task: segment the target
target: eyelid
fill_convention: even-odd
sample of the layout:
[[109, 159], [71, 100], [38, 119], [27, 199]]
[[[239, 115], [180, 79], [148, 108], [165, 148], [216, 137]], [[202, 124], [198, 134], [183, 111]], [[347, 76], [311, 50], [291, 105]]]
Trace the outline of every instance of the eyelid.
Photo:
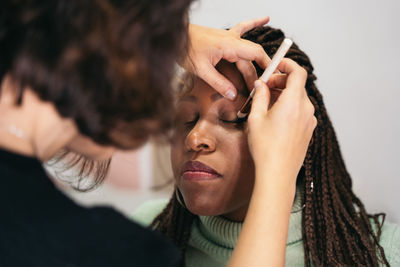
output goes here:
[[196, 115], [193, 120], [183, 122], [187, 125], [192, 124], [198, 121], [199, 117], [199, 115], [197, 112]]
[[181, 104], [181, 103], [176, 107], [175, 120], [176, 122], [182, 124], [189, 124], [194, 122], [198, 120], [199, 116], [199, 111], [198, 113], [197, 107], [195, 108], [190, 104]]
[[248, 116], [247, 116], [243, 118], [238, 118], [238, 117], [234, 120], [226, 120], [220, 119], [222, 122], [227, 123], [231, 123], [236, 124], [243, 123], [247, 121]]
[[219, 113], [219, 120], [226, 123], [237, 123], [237, 118], [236, 113], [237, 113], [236, 111], [232, 109], [227, 110], [225, 109], [221, 109]]

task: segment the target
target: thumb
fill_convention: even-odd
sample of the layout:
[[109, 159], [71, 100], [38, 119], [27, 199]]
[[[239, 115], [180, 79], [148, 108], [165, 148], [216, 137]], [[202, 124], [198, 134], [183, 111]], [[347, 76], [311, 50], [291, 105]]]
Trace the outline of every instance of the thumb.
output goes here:
[[263, 116], [267, 114], [268, 109], [270, 101], [270, 93], [268, 88], [266, 84], [260, 80], [257, 80], [254, 84], [255, 93], [253, 98], [251, 110], [250, 115], [261, 115]]

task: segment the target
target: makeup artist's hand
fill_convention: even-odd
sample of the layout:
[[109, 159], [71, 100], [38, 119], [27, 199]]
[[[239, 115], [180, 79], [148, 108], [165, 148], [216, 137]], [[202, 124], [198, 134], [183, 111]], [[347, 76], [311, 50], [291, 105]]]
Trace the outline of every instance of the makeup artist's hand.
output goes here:
[[189, 29], [190, 46], [188, 56], [182, 66], [189, 71], [195, 73], [221, 94], [231, 100], [235, 98], [237, 93], [236, 89], [232, 83], [215, 69], [215, 65], [222, 59], [235, 63], [242, 74], [248, 86], [252, 87], [257, 76], [255, 69], [251, 61], [256, 61], [261, 68], [265, 69], [270, 59], [263, 49], [260, 45], [241, 38], [242, 35], [253, 28], [264, 25], [269, 21], [268, 17], [257, 19], [239, 23], [229, 30], [222, 30], [211, 28], [190, 24]]
[[[307, 72], [295, 62], [290, 59], [284, 59], [277, 68], [287, 75], [277, 74], [272, 76], [267, 85], [261, 81], [257, 79], [255, 86], [257, 86], [248, 120], [250, 149], [256, 166], [268, 166], [268, 168], [279, 168], [293, 178], [293, 185], [295, 185], [295, 180], [304, 160], [310, 140], [317, 123], [314, 113], [314, 108], [305, 90], [305, 84], [307, 77]], [[282, 88], [282, 92], [275, 103], [268, 109], [271, 96], [269, 88]]]
[[228, 265], [230, 267], [253, 266], [284, 266], [289, 219], [295, 193], [296, 178], [304, 159], [312, 134], [317, 122], [314, 116], [314, 108], [306, 94], [305, 85], [307, 75], [306, 71], [290, 59], [284, 59], [277, 68], [287, 75], [277, 74], [273, 75], [268, 83], [269, 88], [279, 88], [284, 89], [274, 104], [269, 110], [270, 93], [266, 84], [259, 80], [256, 81], [256, 90], [248, 120], [249, 140], [250, 149], [255, 163], [256, 171], [253, 192], [241, 233]]

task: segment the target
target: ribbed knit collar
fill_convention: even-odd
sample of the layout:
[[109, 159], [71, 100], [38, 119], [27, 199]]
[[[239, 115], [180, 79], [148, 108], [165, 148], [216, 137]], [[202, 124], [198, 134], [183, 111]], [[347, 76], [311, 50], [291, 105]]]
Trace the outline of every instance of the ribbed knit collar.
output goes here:
[[[203, 251], [211, 257], [229, 259], [237, 241], [242, 227], [242, 223], [232, 221], [220, 216], [200, 216], [194, 223], [192, 230], [191, 239], [189, 244], [194, 247]], [[296, 191], [296, 196], [290, 217], [289, 228], [288, 233], [287, 246], [296, 243], [302, 239], [301, 223], [302, 217], [302, 209], [303, 202], [300, 196], [302, 196], [301, 191], [299, 186]]]

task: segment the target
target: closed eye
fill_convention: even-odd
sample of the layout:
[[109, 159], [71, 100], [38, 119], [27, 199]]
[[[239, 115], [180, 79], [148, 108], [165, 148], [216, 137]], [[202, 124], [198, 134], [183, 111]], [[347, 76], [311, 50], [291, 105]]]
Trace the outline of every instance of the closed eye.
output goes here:
[[237, 116], [235, 120], [226, 120], [220, 119], [220, 121], [224, 122], [222, 123], [227, 123], [238, 124], [243, 123], [247, 121], [248, 116], [247, 116], [243, 118], [238, 118]]
[[191, 125], [195, 124], [198, 120], [199, 119], [199, 115], [197, 114], [193, 120], [190, 120], [183, 123], [186, 125]]

